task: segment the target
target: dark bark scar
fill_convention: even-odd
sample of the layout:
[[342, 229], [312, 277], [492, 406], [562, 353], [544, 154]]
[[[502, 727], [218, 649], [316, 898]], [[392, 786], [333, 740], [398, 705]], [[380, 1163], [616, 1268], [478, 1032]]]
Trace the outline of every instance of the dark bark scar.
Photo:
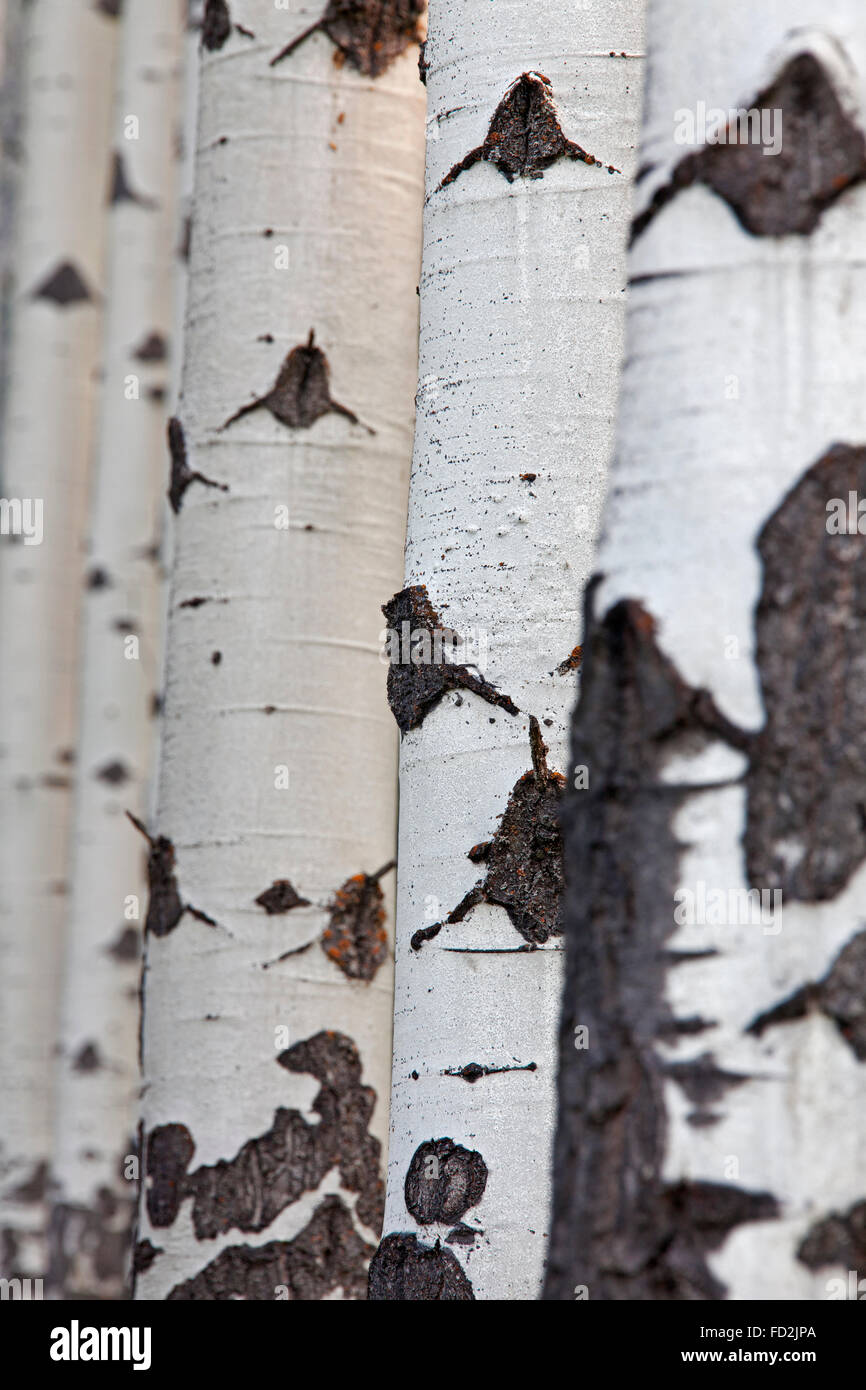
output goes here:
[[171, 472], [168, 496], [172, 510], [176, 515], [180, 512], [185, 493], [191, 483], [198, 482], [205, 486], [228, 492], [228, 485], [211, 480], [199, 472], [191, 470], [188, 465], [184, 432], [180, 420], [173, 416], [168, 423], [167, 432], [171, 463]]
[[448, 1137], [424, 1142], [415, 1151], [406, 1174], [404, 1189], [406, 1206], [411, 1215], [422, 1225], [441, 1223], [453, 1225], [461, 1221], [467, 1211], [481, 1200], [487, 1183], [488, 1169], [480, 1153], [466, 1149]]
[[32, 298], [45, 299], [63, 308], [78, 303], [90, 301], [94, 298], [77, 268], [70, 262], [63, 262], [32, 292]]
[[[631, 236], [633, 242], [681, 190], [702, 183], [726, 201], [743, 228], [754, 236], [810, 235], [825, 209], [866, 176], [866, 141], [844, 110], [828, 74], [814, 55], [804, 51], [789, 60], [772, 83], [749, 103], [750, 110], [782, 111], [783, 143], [778, 153], [765, 156], [763, 144], [749, 141], [706, 145], [684, 157], [674, 168], [670, 181], [657, 190], [646, 209], [633, 221]], [[739, 134], [726, 127], [726, 136]]]
[[442, 925], [460, 922], [482, 901], [504, 907], [513, 925], [528, 944], [539, 945], [562, 932], [562, 900], [564, 883], [563, 846], [559, 817], [566, 780], [560, 773], [547, 769], [546, 749], [536, 717], [530, 715], [530, 740], [533, 768], [516, 782], [492, 840], [473, 847], [467, 856], [475, 863], [486, 863], [486, 877], [475, 884], [442, 923], [416, 931], [410, 942], [414, 951], [440, 932]]
[[[675, 815], [695, 787], [664, 784], [660, 775], [671, 751], [684, 739], [744, 743], [746, 737], [721, 714], [707, 692], [690, 688], [658, 645], [652, 616], [635, 600], [618, 601], [600, 620], [592, 611], [596, 579], [587, 591], [581, 699], [572, 717], [572, 759], [592, 769], [588, 788], [570, 791], [563, 809], [567, 879], [565, 914], [567, 953], [563, 1013], [560, 1032], [559, 1120], [554, 1159], [554, 1212], [544, 1298], [571, 1301], [576, 1283], [586, 1285], [593, 1299], [681, 1300], [725, 1297], [705, 1258], [737, 1224], [777, 1217], [778, 1205], [772, 1194], [705, 1182], [668, 1183], [663, 1176], [667, 1119], [664, 1091], [671, 1070], [657, 1050], [657, 1040], [670, 1037], [676, 1026], [666, 990], [667, 971], [678, 966], [666, 944], [677, 928], [671, 907], [678, 878], [680, 846], [671, 827]], [[699, 1104], [739, 1081], [706, 1061], [672, 1073]], [[581, 1051], [574, 1046], [578, 1026], [587, 1030], [591, 1045]]]
[[384, 1238], [370, 1263], [368, 1297], [369, 1301], [475, 1301], [472, 1285], [459, 1262], [451, 1251], [443, 1250], [438, 1239], [433, 1247], [422, 1245], [415, 1234], [395, 1233]]
[[293, 429], [308, 429], [320, 418], [329, 413], [337, 413], [348, 419], [351, 423], [361, 425], [371, 435], [376, 433], [371, 427], [363, 423], [353, 411], [332, 399], [329, 385], [330, 369], [325, 353], [314, 344], [314, 331], [311, 330], [307, 343], [293, 348], [286, 356], [273, 386], [267, 393], [242, 406], [231, 415], [219, 429], [225, 430], [237, 420], [262, 407], [266, 408], [279, 422]]
[[148, 909], [144, 927], [145, 933], [158, 937], [164, 937], [176, 928], [185, 913], [207, 925], [215, 927], [219, 925], [212, 917], [189, 903], [184, 903], [180, 895], [175, 870], [175, 851], [172, 841], [166, 836], [151, 836], [142, 822], [133, 813], [126, 811], [127, 818], [147, 841], [150, 847], [147, 868], [149, 895]]
[[866, 930], [862, 930], [853, 936], [839, 952], [823, 979], [803, 986], [774, 1007], [757, 1016], [745, 1031], [760, 1038], [768, 1028], [804, 1019], [812, 1011], [820, 1011], [833, 1022], [859, 1062], [866, 1062]]
[[350, 978], [371, 981], [388, 955], [387, 934], [384, 926], [385, 918], [384, 897], [379, 880], [396, 865], [393, 859], [373, 874], [360, 873], [352, 876], [337, 890], [330, 906], [330, 920], [321, 937], [321, 946], [327, 956]]
[[356, 1231], [349, 1210], [338, 1196], [330, 1195], [324, 1198], [303, 1230], [290, 1241], [273, 1241], [261, 1246], [239, 1245], [226, 1248], [193, 1277], [174, 1287], [167, 1296], [169, 1301], [223, 1301], [234, 1300], [272, 1302], [282, 1289], [288, 1301], [320, 1301], [339, 1289], [346, 1299], [362, 1300], [366, 1297], [367, 1265], [374, 1249]]
[[328, 0], [322, 17], [290, 41], [270, 62], [274, 66], [292, 53], [314, 33], [321, 31], [334, 43], [340, 55], [366, 76], [374, 78], [382, 74], [393, 61], [411, 44], [421, 42], [419, 23], [425, 8], [424, 0]]
[[866, 1276], [866, 1200], [855, 1204], [844, 1213], [832, 1213], [827, 1217], [815, 1223], [806, 1234], [797, 1250], [797, 1259], [811, 1269], [837, 1265], [856, 1272], [858, 1280]]
[[129, 181], [123, 156], [119, 151], [115, 151], [112, 157], [111, 172], [108, 204], [113, 205], [122, 202], [132, 202], [145, 209], [156, 209], [159, 205], [157, 200], [136, 192]]
[[262, 907], [268, 915], [280, 914], [285, 913], [297, 907], [310, 905], [310, 900], [299, 895], [292, 884], [288, 879], [279, 879], [274, 881], [270, 887], [257, 896], [255, 902]]
[[[437, 192], [455, 181], [460, 175], [481, 160], [491, 162], [510, 183], [518, 176], [533, 179], [542, 178], [545, 169], [562, 157], [602, 168], [602, 162], [565, 136], [561, 127], [549, 79], [540, 73], [531, 71], [522, 74], [511, 84], [495, 111], [483, 143], [471, 151], [446, 174], [437, 187]], [[611, 165], [606, 165], [609, 174], [621, 172]]]
[[[448, 691], [466, 689], [513, 715], [520, 712], [512, 700], [468, 666], [447, 660], [443, 649], [440, 661], [425, 659], [429, 655], [436, 656], [436, 639], [447, 638], [459, 644], [462, 639], [450, 629], [445, 627], [430, 601], [426, 585], [407, 586], [381, 607], [390, 631], [402, 642], [403, 625], [407, 623], [418, 660], [390, 660], [387, 681], [387, 701], [402, 733], [417, 727]], [[431, 652], [418, 651], [415, 645], [420, 638], [426, 640]]]
[[745, 846], [749, 882], [782, 890], [783, 897], [809, 902], [832, 900], [845, 886], [866, 855], [866, 535], [830, 532], [828, 505], [841, 498], [847, 508], [850, 492], [866, 497], [866, 447], [837, 444], [805, 472], [765, 524], [756, 544], [763, 563], [763, 584], [755, 615], [756, 659], [767, 720], [755, 738], [747, 777], [748, 807]]
[[324, 1031], [289, 1048], [275, 1060], [289, 1072], [313, 1075], [321, 1084], [311, 1107], [320, 1119], [315, 1123], [308, 1122], [300, 1111], [281, 1108], [276, 1109], [270, 1131], [247, 1141], [233, 1158], [187, 1172], [196, 1144], [185, 1125], [174, 1123], [157, 1126], [148, 1136], [145, 1170], [149, 1180], [146, 1201], [151, 1224], [158, 1229], [172, 1225], [184, 1200], [192, 1199], [192, 1224], [198, 1240], [210, 1239], [234, 1228], [246, 1233], [261, 1231], [305, 1192], [314, 1190], [332, 1168], [338, 1169], [344, 1188], [357, 1194], [356, 1211], [359, 1219], [375, 1233], [381, 1230], [384, 1198], [379, 1142], [368, 1130], [376, 1099], [375, 1091], [361, 1083], [361, 1060], [353, 1041], [340, 1033]]
[[216, 51], [222, 48], [231, 34], [232, 24], [229, 7], [226, 0], [207, 0], [203, 20], [201, 34], [201, 45], [210, 51]]

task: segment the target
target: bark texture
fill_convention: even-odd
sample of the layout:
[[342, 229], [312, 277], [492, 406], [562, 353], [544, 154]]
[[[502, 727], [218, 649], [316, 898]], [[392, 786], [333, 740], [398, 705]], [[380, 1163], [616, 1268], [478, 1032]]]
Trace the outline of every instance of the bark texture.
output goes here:
[[[392, 664], [387, 689], [402, 735], [395, 1035], [386, 1232], [371, 1273], [371, 1297], [379, 1299], [532, 1299], [538, 1295], [547, 1241], [560, 967], [561, 843], [556, 815], [567, 757], [566, 730], [575, 681], [567, 659], [581, 636], [580, 592], [588, 575], [611, 443], [622, 341], [629, 192], [639, 111], [642, 39], [639, 6], [478, 5], [469, 0], [431, 3], [425, 56], [428, 129], [418, 406], [404, 589], [385, 606], [389, 627], [417, 643], [417, 655]], [[475, 1154], [488, 1175], [459, 1224], [442, 1191], [445, 1135], [456, 1151]], [[450, 644], [449, 654], [439, 654], [431, 633]]]
[[[565, 802], [567, 973], [561, 1034], [553, 1230], [545, 1293], [549, 1299], [821, 1299], [855, 1258], [866, 1103], [862, 1034], [862, 932], [866, 879], [861, 796], [864, 538], [856, 525], [866, 437], [866, 405], [855, 383], [866, 343], [866, 288], [862, 252], [866, 24], [861, 6], [843, 1], [695, 7], [651, 0], [648, 30], [650, 68], [632, 249], [627, 347], [616, 455], [588, 611], [581, 694], [572, 724], [572, 757], [589, 775]], [[683, 151], [674, 130], [703, 101], [727, 139]], [[750, 108], [769, 113], [782, 137], [776, 155], [731, 137]], [[830, 523], [853, 497], [854, 526]]]
[[68, 841], [75, 767], [78, 625], [83, 589], [78, 580], [83, 560], [99, 342], [105, 196], [116, 24], [86, 0], [45, 0], [29, 9], [25, 59], [25, 119], [14, 271], [9, 379], [3, 439], [3, 498], [42, 504], [41, 543], [28, 543], [23, 534], [0, 536], [0, 649], [4, 653], [0, 703], [0, 1043], [3, 1059], [0, 1200], [4, 1276], [48, 1276], [45, 1231], [52, 1138], [54, 1048], [57, 1040], [63, 923], [69, 884]]
[[[77, 781], [71, 853], [71, 893], [65, 947], [54, 1166], [57, 1183], [52, 1221], [52, 1283], [66, 1298], [116, 1298], [128, 1293], [130, 1238], [138, 1176], [134, 1162], [139, 1090], [139, 947], [146, 897], [145, 846], [123, 812], [148, 817], [156, 725], [152, 706], [161, 675], [162, 613], [161, 515], [164, 498], [164, 446], [170, 364], [181, 60], [186, 6], [179, 0], [127, 0], [122, 16], [113, 139], [131, 186], [147, 197], [111, 203], [101, 404], [91, 493], [88, 554], [78, 576], [84, 592]], [[103, 1253], [97, 1270], [90, 1227], [99, 1212], [111, 1206], [112, 1262]], [[76, 1060], [89, 1047], [95, 1064], [83, 1069]]]
[[[183, 392], [171, 438], [175, 542], [159, 804], [149, 831], [151, 890], [144, 975], [145, 1169], [137, 1298], [358, 1298], [381, 1222], [381, 1149], [387, 1125], [392, 970], [379, 932], [391, 934], [392, 858], [395, 838], [396, 732], [382, 694], [379, 604], [400, 582], [414, 387], [424, 103], [413, 52], [405, 51], [374, 82], [332, 61], [332, 47], [317, 36], [275, 67], [269, 61], [309, 13], [305, 5], [278, 11], [269, 0], [232, 0], [232, 31], [203, 46]], [[327, 359], [330, 395], [358, 414], [303, 410], [304, 353]], [[275, 408], [236, 412], [276, 388]], [[293, 379], [275, 385], [288, 358]], [[286, 1065], [301, 1050], [311, 1066]]]

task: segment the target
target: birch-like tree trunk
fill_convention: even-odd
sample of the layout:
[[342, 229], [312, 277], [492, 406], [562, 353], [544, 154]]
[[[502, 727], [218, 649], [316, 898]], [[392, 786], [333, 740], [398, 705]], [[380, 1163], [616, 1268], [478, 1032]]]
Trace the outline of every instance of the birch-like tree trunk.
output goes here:
[[161, 653], [162, 574], [159, 550], [165, 475], [164, 450], [173, 313], [180, 71], [186, 4], [181, 0], [127, 0], [122, 21], [118, 90], [113, 131], [113, 181], [103, 363], [103, 390], [91, 505], [82, 642], [77, 790], [73, 832], [71, 908], [66, 934], [55, 1140], [52, 1281], [68, 1297], [121, 1298], [126, 1288], [138, 1172], [134, 1154], [139, 1092], [138, 1058], [140, 930], [147, 893], [145, 848], [123, 812], [147, 819]]
[[2, 1161], [0, 1204], [4, 1273], [45, 1276], [45, 1197], [50, 1165], [54, 1048], [57, 1041], [62, 928], [68, 888], [68, 839], [76, 737], [75, 685], [86, 503], [98, 354], [106, 173], [116, 22], [87, 0], [43, 0], [31, 9], [26, 58], [24, 161], [19, 204], [10, 378], [7, 395], [3, 463], [3, 533], [0, 551], [0, 648], [4, 657], [0, 688], [0, 991], [0, 1054], [3, 1058]]
[[627, 352], [616, 462], [587, 619], [585, 675], [573, 731], [573, 760], [588, 767], [588, 787], [573, 793], [567, 813], [568, 938], [554, 1228], [547, 1296], [556, 1299], [814, 1299], [851, 1297], [864, 1268], [862, 1155], [866, 1126], [864, 747], [866, 543], [856, 521], [866, 485], [866, 402], [860, 381], [866, 346], [866, 139], [866, 13], [856, 0], [793, 0], [684, 7], [671, 0], [651, 0], [650, 71], [633, 250]]
[[[152, 836], [144, 989], [145, 1157], [136, 1297], [148, 1299], [363, 1298], [367, 1263], [380, 1229], [390, 1053], [391, 983], [382, 899], [395, 840], [396, 737], [382, 694], [379, 604], [400, 578], [415, 376], [424, 99], [408, 34], [369, 33], [360, 45], [335, 28], [350, 57], [338, 66], [331, 34], [321, 30], [274, 62], [320, 13], [298, 3], [279, 9], [267, 0], [232, 0], [231, 9], [211, 2], [205, 12], [183, 398], [171, 428], [173, 505], [177, 511], [159, 808]], [[394, 60], [373, 80], [383, 52]]]
[[0, 55], [0, 189], [0, 426], [1, 430], [7, 385], [9, 340], [14, 271], [15, 214], [21, 170], [21, 134], [23, 114], [23, 61], [26, 26], [26, 0], [4, 0], [0, 7], [0, 28], [2, 48]]
[[[589, 6], [433, 0], [425, 56], [429, 114], [418, 405], [404, 591], [387, 609], [390, 627], [416, 634], [416, 667], [401, 649], [388, 677], [391, 701], [402, 727], [396, 1004], [386, 1235], [371, 1270], [370, 1296], [379, 1299], [533, 1299], [538, 1294], [546, 1249], [555, 1094], [556, 1021], [561, 989], [561, 846], [557, 817], [567, 759], [566, 730], [580, 655], [580, 594], [591, 560], [611, 444], [624, 319], [625, 252], [640, 95], [642, 35], [641, 6], [598, 3]], [[456, 630], [451, 670], [424, 631]]]

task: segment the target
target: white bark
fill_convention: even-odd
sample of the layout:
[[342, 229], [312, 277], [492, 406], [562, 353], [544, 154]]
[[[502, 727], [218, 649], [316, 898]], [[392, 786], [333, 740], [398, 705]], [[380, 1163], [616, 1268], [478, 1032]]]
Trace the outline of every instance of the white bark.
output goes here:
[[[65, 952], [54, 1169], [60, 1187], [55, 1196], [55, 1278], [68, 1297], [120, 1297], [126, 1284], [129, 1233], [138, 1173], [130, 1159], [138, 1116], [139, 944], [146, 894], [144, 846], [123, 812], [147, 819], [155, 726], [153, 705], [161, 673], [162, 572], [158, 547], [165, 487], [165, 442], [175, 254], [179, 85], [185, 4], [178, 0], [126, 0], [112, 141], [136, 199], [123, 198], [111, 205], [101, 412], [90, 514], [87, 590], [83, 620], [77, 791], [72, 851], [72, 894]], [[116, 1199], [116, 1210], [106, 1213], [106, 1192]]]
[[[522, 711], [516, 718], [468, 693], [449, 695], [402, 741], [395, 1032], [386, 1232], [414, 1232], [428, 1248], [448, 1234], [448, 1225], [419, 1225], [406, 1209], [403, 1181], [419, 1144], [446, 1136], [481, 1155], [489, 1173], [483, 1198], [464, 1218], [480, 1234], [472, 1246], [451, 1245], [480, 1299], [536, 1298], [546, 1250], [562, 947], [556, 935], [531, 953], [502, 908], [483, 904], [414, 952], [409, 938], [449, 912], [485, 871], [466, 857], [472, 845], [492, 838], [515, 783], [531, 768], [528, 715], [539, 718], [551, 768], [564, 772], [575, 675], [555, 673], [580, 639], [580, 596], [590, 568], [611, 443], [623, 330], [626, 241], [640, 99], [642, 29], [639, 5], [474, 4], [471, 0], [432, 0], [427, 48], [428, 142], [418, 406], [405, 582], [424, 584], [447, 625], [487, 642], [486, 674]], [[564, 135], [621, 172], [561, 158], [536, 179], [506, 180], [492, 163], [479, 162], [443, 190], [437, 187], [452, 166], [483, 141], [494, 111], [515, 79], [528, 71], [548, 78]], [[447, 1073], [471, 1063], [514, 1070], [468, 1082]]]
[[[9, 1268], [45, 1274], [41, 1235], [44, 1213], [41, 1200], [22, 1201], [14, 1195], [50, 1159], [53, 1055], [57, 1026], [61, 933], [67, 887], [67, 842], [76, 729], [75, 691], [80, 583], [97, 355], [111, 82], [116, 25], [86, 0], [45, 0], [32, 8], [27, 57], [25, 154], [19, 208], [10, 378], [4, 436], [4, 498], [42, 500], [44, 533], [41, 545], [4, 539], [0, 556], [0, 640], [4, 665], [0, 704], [2, 755], [0, 762], [0, 891], [3, 900], [0, 921], [0, 1045], [4, 1059], [2, 1224]], [[74, 268], [60, 281], [60, 291], [83, 284], [87, 295], [64, 302], [38, 294], [64, 264]]]
[[[861, 447], [866, 437], [866, 403], [858, 375], [866, 347], [866, 289], [862, 251], [866, 188], [861, 181], [829, 204], [811, 235], [751, 236], [723, 199], [701, 184], [680, 191], [636, 239], [629, 267], [633, 283], [617, 457], [597, 567], [606, 577], [594, 601], [601, 616], [620, 598], [637, 599], [656, 621], [658, 644], [690, 686], [707, 688], [724, 715], [746, 730], [758, 730], [766, 718], [755, 661], [754, 610], [764, 581], [755, 539], [788, 492], [836, 441]], [[670, 936], [670, 949], [717, 953], [667, 972], [667, 994], [674, 1016], [712, 1019], [712, 1029], [657, 1049], [664, 1061], [687, 1061], [711, 1050], [718, 1068], [747, 1078], [714, 1104], [718, 1122], [697, 1127], [685, 1120], [692, 1108], [672, 1080], [668, 1085], [665, 1179], [725, 1183], [774, 1195], [780, 1206], [779, 1219], [737, 1226], [707, 1263], [733, 1299], [826, 1299], [829, 1277], [846, 1274], [845, 1266], [810, 1269], [795, 1253], [808, 1229], [832, 1212], [845, 1213], [863, 1197], [862, 1151], [866, 1121], [866, 1072], [834, 1024], [821, 1010], [757, 1036], [745, 1032], [750, 1022], [803, 985], [823, 978], [841, 949], [862, 928], [866, 873], [861, 865], [838, 894], [822, 904], [784, 899], [781, 927], [684, 925]], [[854, 124], [863, 131], [866, 105], [866, 14], [856, 0], [773, 0], [757, 8], [744, 1], [685, 9], [674, 0], [652, 0], [649, 40], [652, 62], [641, 156], [653, 173], [640, 185], [639, 212], [688, 151], [674, 142], [676, 111], [750, 107], [791, 56], [815, 54]], [[684, 787], [698, 779], [711, 787], [688, 797], [673, 826], [685, 849], [679, 865], [679, 888], [729, 891], [768, 885], [745, 882], [741, 842], [745, 827], [744, 757], [718, 742], [709, 747], [700, 766], [688, 758], [666, 769], [664, 781]], [[796, 547], [790, 553], [792, 576], [799, 565]]]
[[[331, 897], [350, 875], [378, 870], [394, 853], [397, 738], [382, 692], [379, 604], [400, 582], [416, 359], [423, 104], [413, 47], [373, 82], [334, 62], [331, 41], [319, 33], [274, 68], [269, 60], [316, 16], [306, 5], [278, 11], [268, 0], [235, 0], [230, 16], [256, 37], [233, 31], [221, 48], [202, 54], [196, 179], [183, 395], [179, 408], [191, 467], [229, 491], [191, 482], [176, 518], [158, 832], [173, 840], [180, 897], [218, 925], [187, 914], [163, 937], [148, 933], [145, 985], [145, 1127], [185, 1125], [196, 1147], [188, 1169], [234, 1159], [244, 1144], [267, 1134], [280, 1107], [309, 1114], [317, 1083], [277, 1065], [280, 1052], [326, 1029], [350, 1036], [377, 1097], [369, 1132], [385, 1142], [390, 1058], [391, 970], [386, 962], [370, 982], [346, 978], [319, 945]], [[196, 1239], [188, 1200], [167, 1226], [151, 1220], [159, 1173], [146, 1182], [140, 1236], [162, 1251], [137, 1280], [137, 1298], [162, 1299], [229, 1247], [290, 1240], [308, 1225], [325, 1193], [341, 1191], [349, 1211], [357, 1199], [334, 1168], [262, 1226], [262, 1186], [250, 1201], [249, 1167], [234, 1178], [220, 1234]], [[283, 425], [263, 408], [220, 431], [235, 410], [270, 388], [288, 351], [307, 342], [311, 328], [331, 364], [331, 392], [377, 433], [332, 412], [305, 429]], [[278, 879], [288, 879], [311, 905], [270, 916], [254, 901]], [[363, 1292], [364, 1269], [347, 1260], [348, 1289], [338, 1279], [328, 1294]], [[277, 1276], [266, 1291], [235, 1285], [221, 1296], [279, 1298]], [[354, 1225], [369, 1243], [379, 1235], [358, 1216]], [[279, 789], [280, 768], [288, 768], [289, 790]], [[288, 506], [289, 527], [281, 530], [279, 509]], [[305, 953], [273, 962], [310, 942]]]

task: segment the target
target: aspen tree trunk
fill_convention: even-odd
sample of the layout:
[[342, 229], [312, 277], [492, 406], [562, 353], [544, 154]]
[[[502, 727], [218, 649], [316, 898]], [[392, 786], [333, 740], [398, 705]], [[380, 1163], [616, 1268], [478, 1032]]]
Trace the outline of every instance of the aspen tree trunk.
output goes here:
[[21, 168], [21, 125], [23, 114], [23, 60], [26, 25], [24, 0], [5, 0], [0, 6], [0, 31], [2, 35], [0, 90], [0, 215], [0, 428], [6, 395], [13, 274], [15, 215]]
[[54, 1048], [57, 1039], [62, 926], [68, 883], [68, 837], [76, 739], [75, 686], [82, 563], [99, 330], [106, 173], [116, 22], [85, 0], [43, 0], [31, 8], [26, 60], [24, 159], [18, 220], [10, 377], [4, 434], [3, 495], [8, 511], [0, 553], [0, 649], [3, 653], [3, 679], [0, 685], [0, 981], [0, 1052], [3, 1056], [2, 1163], [0, 1206], [4, 1272], [42, 1277], [46, 1272], [43, 1238], [51, 1136]]
[[63, 984], [54, 1171], [58, 1184], [53, 1216], [52, 1281], [69, 1297], [122, 1297], [127, 1284], [136, 1173], [134, 1152], [139, 1086], [138, 1064], [140, 925], [147, 893], [145, 848], [123, 811], [147, 819], [161, 650], [162, 589], [159, 544], [164, 496], [164, 453], [173, 293], [180, 71], [185, 4], [180, 0], [127, 0], [122, 21], [117, 100], [113, 130], [114, 198], [111, 206], [101, 413], [92, 494], [83, 627], [77, 790], [72, 852], [72, 887]]
[[392, 998], [382, 899], [395, 840], [396, 737], [382, 694], [379, 604], [400, 578], [416, 358], [423, 112], [416, 48], [398, 34], [393, 62], [372, 80], [373, 37], [339, 67], [330, 33], [318, 31], [276, 63], [272, 61], [320, 14], [306, 5], [239, 0], [205, 9], [183, 398], [171, 432], [175, 542], [159, 808], [152, 836], [144, 986], [145, 1157], [136, 1296], [145, 1299], [363, 1298], [368, 1260], [381, 1226]]
[[555, 1082], [556, 1022], [561, 987], [559, 803], [566, 764], [566, 727], [579, 657], [581, 589], [589, 569], [611, 441], [621, 349], [630, 180], [637, 136], [642, 46], [640, 7], [600, 3], [587, 7], [434, 0], [425, 54], [429, 111], [418, 408], [409, 518], [405, 592], [388, 608], [392, 626], [415, 630], [422, 664], [426, 630], [454, 629], [464, 641], [450, 652], [458, 673], [444, 665], [391, 667], [391, 700], [402, 726], [396, 1003], [386, 1236], [371, 1270], [370, 1296], [387, 1299], [532, 1299], [538, 1296], [547, 1240]]
[[864, 538], [857, 528], [857, 498], [866, 488], [866, 406], [860, 380], [866, 344], [866, 274], [862, 255], [866, 194], [866, 12], [850, 0], [694, 6], [651, 0], [650, 69], [633, 251], [626, 361], [616, 459], [597, 567], [602, 582], [589, 594], [583, 684], [573, 728], [573, 758], [589, 775], [567, 810], [568, 937], [553, 1238], [546, 1296], [556, 1299], [814, 1299], [846, 1297], [848, 1270], [864, 1274], [862, 1145], [866, 1136], [864, 869]]

